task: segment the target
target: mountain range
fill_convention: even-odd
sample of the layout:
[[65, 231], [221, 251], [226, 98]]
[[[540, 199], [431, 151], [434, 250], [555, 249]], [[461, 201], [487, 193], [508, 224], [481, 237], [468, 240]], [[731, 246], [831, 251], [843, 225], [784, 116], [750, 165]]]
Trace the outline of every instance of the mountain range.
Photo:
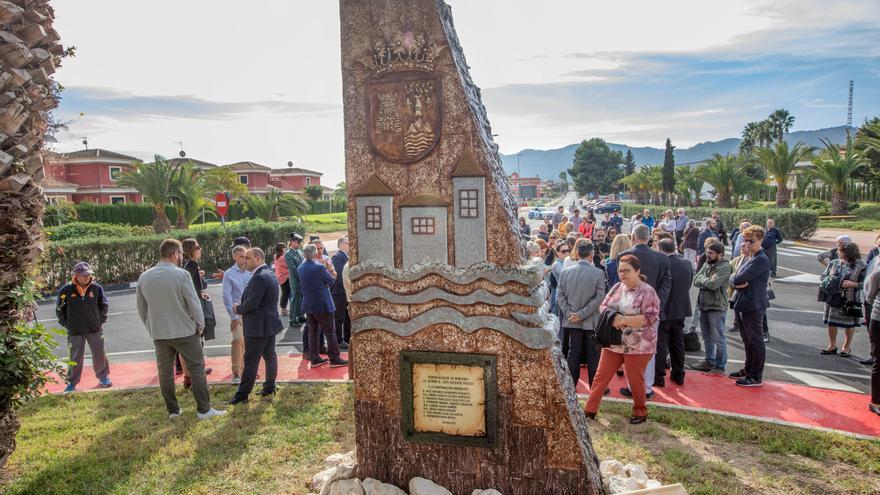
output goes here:
[[[575, 151], [581, 143], [575, 143], [562, 148], [547, 150], [524, 149], [519, 154], [519, 169], [522, 176], [539, 176], [550, 179], [557, 178], [559, 173], [571, 167]], [[718, 141], [711, 141], [700, 143], [688, 148], [676, 148], [674, 152], [676, 164], [690, 164], [708, 159], [716, 153], [724, 155], [737, 152], [741, 140], [737, 138], [729, 138]], [[847, 125], [822, 129], [797, 131], [784, 135], [785, 139], [790, 145], [802, 140], [806, 145], [819, 148], [823, 146], [821, 140], [826, 139], [833, 143], [842, 144], [846, 142]], [[611, 149], [626, 154], [627, 150], [632, 150], [637, 166], [656, 164], [663, 164], [664, 149], [651, 147], [631, 147], [625, 144], [607, 143]], [[517, 154], [503, 155], [501, 157], [505, 171], [509, 174], [517, 171]], [[856, 128], [850, 127], [850, 133], [854, 136]]]

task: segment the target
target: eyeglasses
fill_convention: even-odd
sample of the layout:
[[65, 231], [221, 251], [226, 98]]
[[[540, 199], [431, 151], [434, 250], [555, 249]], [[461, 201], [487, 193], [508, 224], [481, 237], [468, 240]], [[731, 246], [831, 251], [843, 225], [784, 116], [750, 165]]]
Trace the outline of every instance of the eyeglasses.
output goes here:
[[631, 273], [635, 270], [629, 269], [619, 268], [618, 271], [619, 274], [624, 274]]
[[743, 242], [746, 243], [753, 244], [758, 242], [757, 239], [744, 239]]
[[561, 253], [566, 253], [564, 254], [570, 253], [570, 249], [562, 249], [558, 251]]

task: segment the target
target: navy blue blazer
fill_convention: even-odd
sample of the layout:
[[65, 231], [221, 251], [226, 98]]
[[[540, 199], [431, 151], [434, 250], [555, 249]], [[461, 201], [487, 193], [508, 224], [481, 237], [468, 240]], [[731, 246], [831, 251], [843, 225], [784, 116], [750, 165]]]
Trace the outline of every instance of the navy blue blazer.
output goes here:
[[732, 302], [733, 310], [741, 312], [763, 311], [770, 305], [767, 293], [771, 267], [769, 259], [762, 249], [753, 256], [748, 258], [731, 278], [731, 285], [735, 286], [748, 283], [747, 287], [743, 289], [736, 289]]
[[334, 284], [329, 291], [334, 295], [345, 296], [346, 293], [342, 278], [342, 274], [344, 266], [349, 261], [349, 256], [343, 251], [339, 250], [331, 257], [331, 261], [337, 276]]
[[327, 270], [323, 265], [313, 260], [305, 260], [297, 269], [299, 277], [302, 296], [302, 301], [301, 306], [303, 313], [310, 314], [332, 313], [336, 311], [330, 292], [329, 288], [335, 284], [336, 280]]
[[272, 270], [262, 264], [254, 273], [243, 291], [241, 301], [237, 308], [237, 313], [242, 315], [243, 327], [243, 333], [245, 337], [268, 337], [278, 334], [284, 327], [279, 316], [279, 297], [280, 289], [279, 284]]
[[667, 255], [669, 260], [671, 279], [672, 280], [670, 294], [664, 307], [665, 319], [672, 320], [682, 319], [692, 316], [692, 309], [689, 290], [693, 283], [694, 271], [691, 262], [676, 254]]

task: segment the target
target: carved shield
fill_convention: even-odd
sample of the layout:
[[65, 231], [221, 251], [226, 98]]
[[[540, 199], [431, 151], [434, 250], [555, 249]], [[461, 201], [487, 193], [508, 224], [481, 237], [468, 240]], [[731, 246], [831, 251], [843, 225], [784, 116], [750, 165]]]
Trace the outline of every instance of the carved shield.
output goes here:
[[374, 151], [389, 161], [405, 164], [417, 162], [432, 152], [439, 140], [442, 122], [442, 95], [439, 78], [419, 72], [393, 72], [373, 81], [368, 85], [368, 127], [371, 146]]

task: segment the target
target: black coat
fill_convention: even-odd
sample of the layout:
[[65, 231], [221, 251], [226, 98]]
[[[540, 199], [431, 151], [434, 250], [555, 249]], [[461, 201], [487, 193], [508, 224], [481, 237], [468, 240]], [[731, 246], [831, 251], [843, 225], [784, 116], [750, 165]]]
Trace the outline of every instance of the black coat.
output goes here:
[[69, 335], [81, 335], [100, 332], [103, 324], [107, 320], [108, 308], [108, 302], [102, 287], [96, 283], [90, 283], [83, 297], [79, 295], [73, 283], [69, 283], [61, 288], [57, 300], [56, 315], [60, 324], [67, 330]]
[[692, 263], [677, 254], [668, 255], [671, 276], [672, 278], [670, 295], [665, 306], [665, 316], [667, 320], [677, 320], [692, 316], [692, 307], [690, 299], [689, 290], [693, 282], [694, 271]]
[[280, 287], [273, 271], [262, 264], [254, 273], [243, 292], [241, 302], [237, 308], [237, 313], [242, 315], [243, 325], [243, 333], [245, 337], [269, 337], [279, 333], [284, 327], [279, 316], [279, 301]]
[[349, 261], [349, 257], [344, 251], [338, 250], [331, 258], [331, 262], [337, 275], [334, 285], [330, 289], [331, 294], [335, 295], [344, 296], [346, 295], [344, 284], [342, 278], [342, 274], [344, 266]]
[[631, 254], [638, 258], [641, 266], [641, 274], [646, 277], [646, 281], [656, 292], [660, 301], [661, 315], [661, 319], [665, 319], [664, 309], [670, 296], [672, 280], [669, 263], [669, 259], [667, 255], [653, 250], [644, 244], [639, 244], [619, 255], [618, 260], [624, 255]]

